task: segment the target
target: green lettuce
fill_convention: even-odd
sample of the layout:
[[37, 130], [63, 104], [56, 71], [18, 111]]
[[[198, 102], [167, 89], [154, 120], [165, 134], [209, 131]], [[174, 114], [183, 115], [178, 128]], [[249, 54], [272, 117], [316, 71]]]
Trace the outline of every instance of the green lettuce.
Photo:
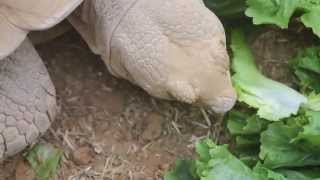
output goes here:
[[201, 180], [219, 180], [223, 179], [244, 180], [255, 180], [254, 176], [250, 168], [248, 167], [241, 161], [229, 152], [226, 145], [219, 146], [214, 144], [211, 140], [207, 139], [199, 142], [196, 146], [196, 150], [199, 156], [199, 160], [196, 160], [197, 172]]
[[271, 170], [263, 166], [259, 163], [254, 167], [253, 172], [254, 170], [254, 174], [256, 178], [256, 180], [287, 180], [286, 177], [281, 174]]
[[233, 83], [238, 95], [238, 100], [247, 104], [250, 106], [258, 109], [257, 115], [262, 118], [273, 121], [277, 121], [283, 118], [289, 117], [293, 114], [297, 113], [301, 104], [307, 102], [306, 97], [294, 90], [280, 83], [270, 79], [264, 76], [260, 73], [256, 67], [254, 62], [254, 58], [247, 44], [242, 31], [238, 30], [233, 30], [231, 36], [231, 47], [233, 54], [232, 70], [236, 73], [232, 77]]
[[302, 128], [303, 129], [299, 131], [297, 137], [292, 140], [294, 143], [298, 143], [301, 147], [301, 149], [303, 149], [308, 152], [320, 153], [320, 111], [314, 111], [306, 110], [302, 115], [296, 118], [295, 117], [296, 124]]
[[198, 156], [196, 160], [178, 160], [175, 169], [165, 174], [164, 180], [317, 180], [313, 177], [320, 177], [316, 169], [308, 172], [304, 172], [299, 170], [281, 169], [273, 170], [269, 168], [258, 162], [252, 169], [244, 163], [238, 158], [229, 151], [226, 145], [217, 145], [209, 139], [205, 139], [200, 141], [196, 145], [196, 151]]
[[38, 144], [27, 154], [26, 159], [29, 163], [35, 172], [38, 180], [48, 180], [52, 178], [52, 177], [56, 175], [58, 169], [59, 163], [63, 155], [63, 151], [62, 150], [57, 148], [50, 144]]
[[320, 165], [320, 112], [307, 109], [302, 109], [297, 116], [291, 117], [278, 122], [273, 122], [262, 119], [251, 113], [232, 110], [227, 117], [227, 127], [234, 140], [234, 151], [238, 158], [251, 167], [260, 161], [264, 166], [272, 169], [277, 168], [299, 167]]
[[276, 122], [269, 125], [266, 131], [262, 132], [260, 142], [261, 144], [259, 157], [263, 161], [263, 165], [270, 168], [289, 167], [296, 167], [311, 166], [320, 165], [320, 120], [320, 112], [312, 111], [306, 110], [308, 111], [303, 112], [296, 117], [293, 117], [281, 122]]
[[318, 94], [317, 94], [313, 92], [311, 92], [308, 96], [308, 101], [304, 106], [304, 108], [315, 111], [320, 111], [320, 93]]
[[249, 17], [253, 17], [253, 23], [258, 25], [259, 24], [274, 24], [282, 28], [288, 28], [290, 20], [294, 14], [298, 14], [302, 16], [299, 17], [306, 27], [311, 28], [316, 35], [320, 36], [320, 24], [318, 23], [320, 16], [320, 1], [316, 0], [247, 0], [248, 8], [245, 13]]
[[311, 169], [307, 171], [303, 170], [297, 171], [285, 169], [278, 170], [277, 172], [281, 173], [284, 176], [289, 180], [320, 180], [319, 170], [317, 169], [312, 169], [311, 167]]
[[256, 135], [260, 134], [261, 131], [267, 128], [268, 122], [265, 120], [260, 118], [255, 114], [242, 112], [240, 111], [233, 110], [228, 113], [228, 114], [226, 118], [227, 120], [227, 127], [231, 135], [235, 136], [240, 135]]
[[303, 92], [308, 99], [307, 103], [303, 105], [304, 108], [315, 111], [320, 111], [320, 48], [318, 47], [312, 47], [308, 48], [302, 49], [298, 52], [297, 56], [290, 62], [290, 64], [298, 80], [298, 83], [297, 83], [300, 88], [301, 92]]
[[307, 93], [313, 92], [316, 93], [320, 93], [320, 48], [318, 47], [312, 47], [310, 48], [306, 48], [299, 51], [297, 56], [290, 62], [292, 68], [295, 74], [299, 81], [299, 85], [302, 92]]
[[165, 174], [164, 177], [165, 180], [220, 180], [224, 179], [243, 180], [255, 180], [255, 178], [252, 170], [241, 161], [232, 154], [229, 151], [226, 145], [216, 145], [212, 140], [208, 139], [204, 139], [196, 143], [196, 151], [198, 156], [197, 159], [191, 162], [189, 161], [183, 161], [179, 160], [176, 165], [175, 169]]
[[166, 173], [164, 177], [164, 180], [192, 180], [196, 179], [196, 176], [194, 170], [195, 166], [194, 165], [194, 161], [190, 160], [177, 160], [175, 169]]
[[265, 120], [260, 118], [255, 114], [233, 110], [228, 113], [226, 118], [227, 124], [227, 128], [233, 138], [234, 148], [234, 152], [239, 158], [241, 160], [246, 164], [252, 167], [259, 161], [259, 155], [258, 157], [260, 145], [260, 133], [266, 129], [270, 121]]

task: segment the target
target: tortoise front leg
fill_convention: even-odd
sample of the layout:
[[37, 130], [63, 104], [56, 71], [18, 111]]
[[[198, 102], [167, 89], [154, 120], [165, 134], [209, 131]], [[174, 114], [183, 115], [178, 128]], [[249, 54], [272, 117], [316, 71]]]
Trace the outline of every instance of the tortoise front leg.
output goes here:
[[29, 40], [25, 40], [11, 55], [1, 60], [0, 61], [0, 159], [13, 155], [19, 152], [29, 145], [35, 142], [37, 138], [45, 132], [49, 127], [56, 114], [56, 99], [55, 90], [46, 68], [41, 59], [33, 47]]

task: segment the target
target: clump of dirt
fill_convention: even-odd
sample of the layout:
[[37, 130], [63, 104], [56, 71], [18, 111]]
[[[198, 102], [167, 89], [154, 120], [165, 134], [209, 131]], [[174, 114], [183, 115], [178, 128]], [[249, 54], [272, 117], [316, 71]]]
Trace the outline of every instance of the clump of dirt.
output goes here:
[[[40, 140], [57, 146], [63, 149], [65, 153], [58, 174], [55, 178], [60, 180], [97, 179], [105, 180], [110, 179], [160, 179], [164, 171], [178, 158], [192, 155], [194, 141], [209, 134], [211, 130], [199, 108], [174, 102], [170, 102], [152, 98], [142, 90], [126, 81], [114, 78], [110, 75], [101, 59], [92, 53], [76, 32], [72, 31], [50, 42], [35, 47], [46, 64], [57, 91], [57, 98], [60, 110], [52, 127]], [[21, 164], [23, 158], [21, 154], [1, 162], [0, 180], [12, 180], [15, 175], [23, 177], [23, 172], [28, 172]]]
[[295, 82], [292, 70], [290, 67], [290, 62], [295, 56], [299, 50], [305, 47], [312, 46], [313, 42], [312, 35], [305, 32], [303, 32], [304, 34], [297, 32], [284, 31], [280, 29], [276, 28], [267, 28], [258, 34], [251, 43], [251, 47], [256, 58], [258, 66], [262, 73], [271, 78], [286, 84], [289, 86], [293, 87]]

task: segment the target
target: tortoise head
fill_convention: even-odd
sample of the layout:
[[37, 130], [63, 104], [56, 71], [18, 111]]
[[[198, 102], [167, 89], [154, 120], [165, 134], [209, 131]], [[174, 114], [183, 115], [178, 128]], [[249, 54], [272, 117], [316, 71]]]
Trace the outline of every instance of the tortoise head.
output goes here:
[[236, 94], [231, 82], [229, 67], [229, 57], [226, 48], [226, 40], [223, 26], [217, 17], [205, 7], [204, 3], [200, 0], [139, 0], [137, 4], [128, 12], [114, 33], [111, 45], [111, 64], [106, 64], [115, 70], [114, 74], [129, 80], [137, 84], [152, 95], [157, 97], [182, 101], [188, 103], [200, 104], [209, 107], [214, 111], [219, 113], [223, 113], [231, 109], [235, 103], [236, 99]]

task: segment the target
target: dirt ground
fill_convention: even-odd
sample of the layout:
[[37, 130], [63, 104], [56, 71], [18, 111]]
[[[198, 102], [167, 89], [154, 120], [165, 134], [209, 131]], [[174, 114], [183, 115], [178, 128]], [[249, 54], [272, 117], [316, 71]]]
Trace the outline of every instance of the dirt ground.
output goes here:
[[[159, 179], [162, 175], [177, 158], [192, 155], [194, 141], [211, 133], [213, 118], [199, 108], [183, 104], [155, 99], [151, 97], [142, 90], [126, 81], [112, 77], [99, 57], [92, 54], [86, 45], [75, 32], [71, 31], [56, 39], [36, 47], [40, 55], [45, 62], [56, 88], [59, 108], [58, 115], [52, 127], [39, 141], [52, 144], [64, 150], [65, 154], [58, 173], [55, 179], [62, 180], [84, 180], [88, 179], [107, 180], [112, 179], [119, 180], [132, 179], [136, 180]], [[6, 160], [0, 165], [0, 180], [26, 180], [33, 179], [21, 153], [13, 158]]]

